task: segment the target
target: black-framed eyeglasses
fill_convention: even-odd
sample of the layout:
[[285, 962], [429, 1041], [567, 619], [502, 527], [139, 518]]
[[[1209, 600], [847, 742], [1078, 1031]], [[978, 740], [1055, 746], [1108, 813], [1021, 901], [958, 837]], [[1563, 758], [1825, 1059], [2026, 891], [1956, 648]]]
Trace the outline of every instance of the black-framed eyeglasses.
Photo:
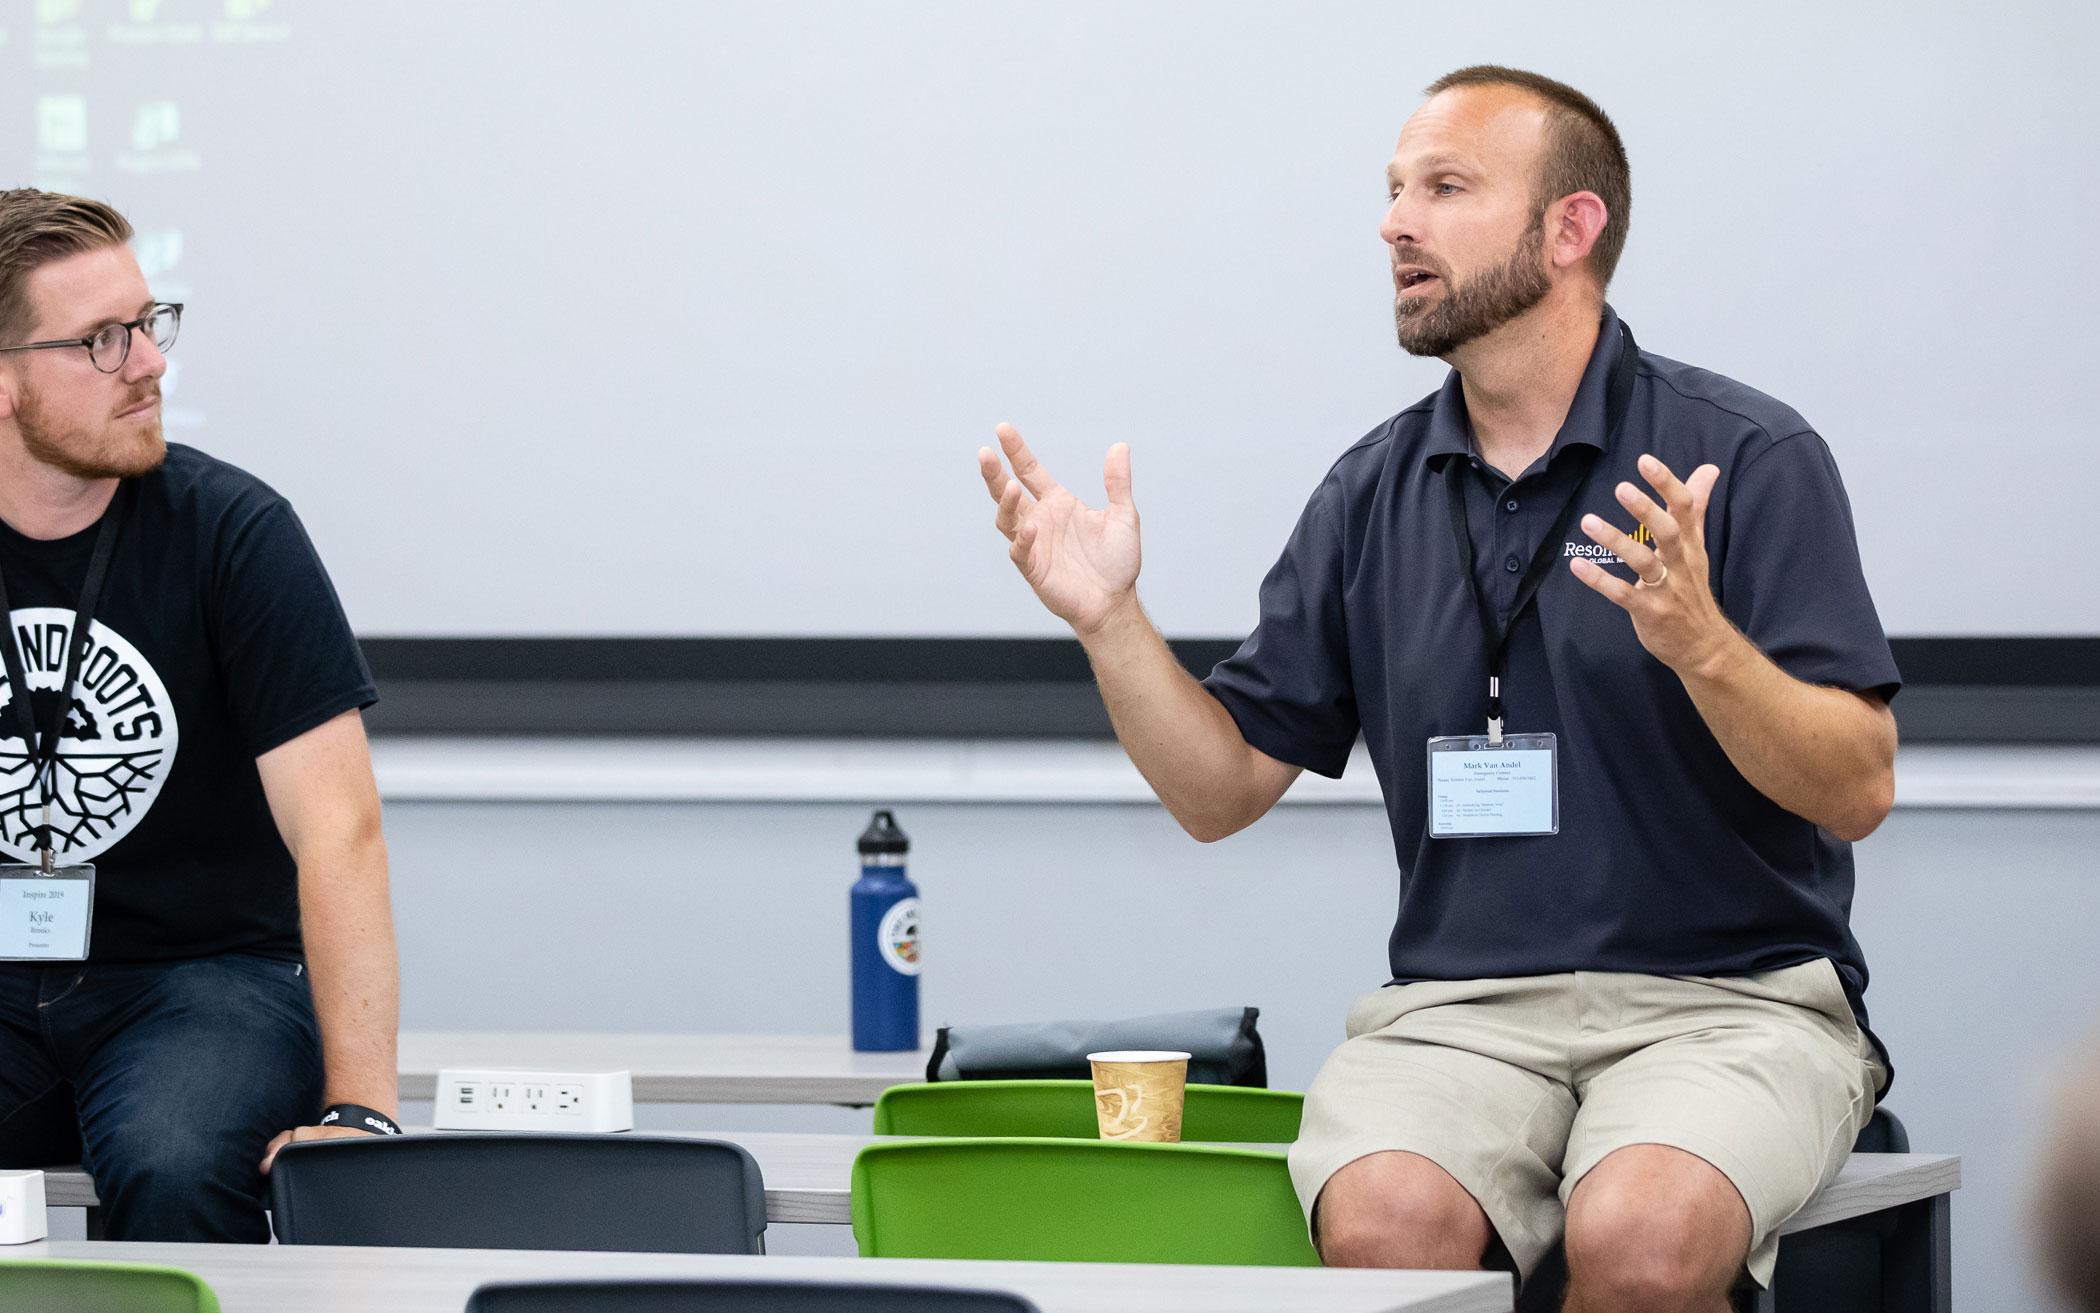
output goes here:
[[105, 325], [91, 336], [77, 339], [56, 340], [0, 347], [0, 352], [74, 348], [86, 349], [95, 368], [101, 372], [113, 374], [122, 369], [128, 358], [133, 331], [144, 330], [163, 353], [171, 349], [176, 340], [184, 307], [179, 303], [157, 303], [145, 315], [133, 321]]

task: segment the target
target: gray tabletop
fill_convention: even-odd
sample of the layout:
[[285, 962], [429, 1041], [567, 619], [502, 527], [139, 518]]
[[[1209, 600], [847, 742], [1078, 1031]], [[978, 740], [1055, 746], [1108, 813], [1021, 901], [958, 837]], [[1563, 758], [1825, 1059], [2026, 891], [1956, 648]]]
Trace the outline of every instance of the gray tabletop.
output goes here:
[[[765, 1182], [768, 1221], [850, 1225], [850, 1173], [853, 1160], [862, 1147], [888, 1137], [777, 1132], [650, 1132], [684, 1138], [724, 1139], [743, 1145], [756, 1159]], [[1834, 1183], [1780, 1229], [1785, 1234], [1953, 1191], [1960, 1185], [1960, 1161], [1957, 1156], [1928, 1154], [1853, 1154]], [[95, 1206], [92, 1181], [75, 1167], [46, 1171], [47, 1204], [54, 1206]]]
[[485, 1282], [580, 1277], [677, 1276], [895, 1282], [1004, 1289], [1024, 1294], [1046, 1313], [1150, 1313], [1173, 1309], [1199, 1309], [1214, 1313], [1505, 1313], [1512, 1301], [1511, 1279], [1506, 1274], [1414, 1271], [726, 1256], [132, 1243], [74, 1241], [37, 1243], [0, 1250], [0, 1270], [13, 1258], [81, 1258], [166, 1264], [195, 1272], [213, 1287], [226, 1313], [460, 1313], [471, 1291]]
[[733, 1103], [870, 1105], [890, 1085], [922, 1081], [930, 1052], [856, 1053], [845, 1036], [705, 1035], [587, 1032], [450, 1032], [406, 1031], [399, 1036], [400, 1098], [431, 1100], [439, 1070], [464, 1068], [588, 1072], [626, 1070], [632, 1074], [634, 1100], [639, 1103]]

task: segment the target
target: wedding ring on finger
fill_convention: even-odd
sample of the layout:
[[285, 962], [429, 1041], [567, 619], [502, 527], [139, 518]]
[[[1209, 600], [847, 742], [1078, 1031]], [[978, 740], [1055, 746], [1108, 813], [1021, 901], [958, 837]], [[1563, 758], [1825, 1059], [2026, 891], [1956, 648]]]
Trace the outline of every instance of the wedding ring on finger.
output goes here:
[[1660, 573], [1655, 579], [1637, 578], [1637, 587], [1658, 588], [1665, 584], [1669, 575], [1669, 569], [1665, 563]]

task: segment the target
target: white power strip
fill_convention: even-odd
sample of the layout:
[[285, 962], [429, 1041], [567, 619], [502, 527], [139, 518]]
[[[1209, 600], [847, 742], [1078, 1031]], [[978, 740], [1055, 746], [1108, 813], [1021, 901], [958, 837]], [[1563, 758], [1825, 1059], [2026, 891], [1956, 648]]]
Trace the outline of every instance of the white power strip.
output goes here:
[[611, 1132], [632, 1130], [634, 1125], [631, 1072], [586, 1073], [504, 1070], [445, 1069], [438, 1072], [432, 1123], [437, 1130]]
[[44, 1173], [40, 1170], [0, 1170], [0, 1245], [24, 1244], [45, 1239], [49, 1233]]

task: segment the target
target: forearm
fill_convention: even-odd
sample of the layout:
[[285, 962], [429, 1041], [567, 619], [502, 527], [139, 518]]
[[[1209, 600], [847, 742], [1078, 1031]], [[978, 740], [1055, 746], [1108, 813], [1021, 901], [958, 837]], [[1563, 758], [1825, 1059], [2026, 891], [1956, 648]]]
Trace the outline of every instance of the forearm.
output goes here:
[[1171, 814], [1193, 836], [1207, 843], [1238, 831], [1264, 814], [1298, 772], [1258, 753], [1245, 740], [1230, 714], [1186, 671], [1131, 594], [1096, 630], [1079, 632], [1120, 744]]
[[377, 833], [354, 845], [306, 856], [300, 866], [301, 923], [325, 1065], [325, 1102], [362, 1104], [394, 1116], [398, 1111], [397, 1039], [399, 1008], [398, 964], [388, 892], [386, 850]]
[[1881, 823], [1893, 802], [1894, 725], [1885, 708], [1846, 690], [1810, 685], [1788, 675], [1739, 633], [1731, 630], [1710, 655], [1678, 672], [1697, 709], [1732, 763], [1755, 788], [1773, 802], [1848, 841], [1862, 839]]

